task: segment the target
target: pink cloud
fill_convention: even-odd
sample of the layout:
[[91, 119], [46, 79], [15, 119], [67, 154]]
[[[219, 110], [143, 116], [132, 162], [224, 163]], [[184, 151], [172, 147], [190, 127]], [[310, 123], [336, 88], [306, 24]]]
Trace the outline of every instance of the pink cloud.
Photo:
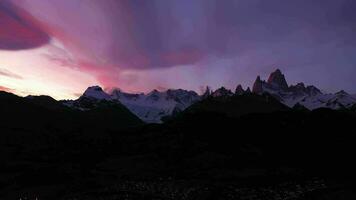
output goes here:
[[0, 87], [0, 91], [4, 91], [9, 93], [13, 93], [16, 91], [12, 89], [7, 87], [1, 86]]
[[19, 79], [23, 79], [23, 77], [8, 70], [4, 69], [1, 69], [0, 67], [0, 76], [3, 76], [11, 78]]

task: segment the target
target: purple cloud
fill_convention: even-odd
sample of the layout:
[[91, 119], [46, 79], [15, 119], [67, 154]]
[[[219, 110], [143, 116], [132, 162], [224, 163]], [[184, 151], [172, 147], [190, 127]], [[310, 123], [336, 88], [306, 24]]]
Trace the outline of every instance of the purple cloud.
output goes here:
[[23, 10], [16, 7], [7, 0], [0, 1], [0, 49], [11, 50], [17, 50], [34, 48], [42, 45], [48, 43], [49, 37], [46, 33], [42, 31], [34, 24], [35, 20]]
[[[266, 75], [277, 66], [283, 69], [291, 82], [302, 81], [318, 85], [323, 88], [333, 90], [341, 88], [355, 91], [356, 79], [351, 75], [356, 73], [356, 59], [354, 55], [356, 48], [356, 11], [356, 2], [352, 0], [297, 0], [293, 1], [277, 0], [169, 0], [119, 0], [92, 0], [88, 1], [76, 0], [47, 1], [39, 0], [13, 0], [14, 3], [33, 15], [35, 19], [41, 21], [38, 30], [45, 30], [48, 35], [61, 41], [77, 62], [74, 66], [85, 72], [94, 74], [103, 85], [124, 84], [118, 72], [128, 70], [146, 70], [179, 67], [181, 65], [190, 65], [198, 69], [199, 74], [191, 81], [192, 89], [207, 84], [213, 85], [224, 84], [233, 89], [238, 82], [248, 82], [253, 80], [257, 74]], [[37, 27], [28, 25], [33, 23], [12, 16], [12, 12], [2, 6], [0, 10], [16, 22], [29, 26], [32, 32]], [[216, 72], [216, 77], [207, 80], [210, 72]], [[40, 38], [34, 41], [37, 45], [47, 41]], [[216, 64], [228, 60], [229, 66]], [[334, 79], [347, 80], [347, 82], [335, 81]], [[158, 81], [163, 88], [162, 81]], [[10, 46], [17, 47], [14, 43]]]

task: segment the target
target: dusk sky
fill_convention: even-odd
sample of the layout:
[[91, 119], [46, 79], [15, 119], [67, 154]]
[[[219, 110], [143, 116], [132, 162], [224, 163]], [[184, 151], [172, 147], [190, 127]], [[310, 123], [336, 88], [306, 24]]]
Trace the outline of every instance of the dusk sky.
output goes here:
[[117, 87], [130, 92], [147, 92], [153, 89], [176, 88], [190, 89], [199, 92], [206, 85], [216, 88], [223, 86], [234, 90], [237, 84], [241, 84], [245, 87], [251, 86], [258, 74], [265, 80], [269, 73], [278, 67], [284, 72], [290, 85], [302, 81], [308, 84], [312, 84], [327, 92], [333, 92], [343, 89], [351, 93], [356, 93], [356, 0], [350, 0], [121, 0], [0, 0], [0, 90], [10, 91], [20, 95], [37, 94], [50, 95], [57, 99], [75, 98], [89, 86], [98, 84], [104, 88]]

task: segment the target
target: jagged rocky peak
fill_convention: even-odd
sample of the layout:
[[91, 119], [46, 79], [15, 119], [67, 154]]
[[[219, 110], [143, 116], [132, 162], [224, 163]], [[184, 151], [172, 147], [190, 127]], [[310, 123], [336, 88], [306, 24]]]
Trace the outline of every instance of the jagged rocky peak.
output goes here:
[[306, 89], [305, 84], [301, 82], [302, 83], [298, 83], [295, 85], [291, 85], [288, 89], [289, 92], [291, 92], [295, 93], [299, 95], [306, 93]]
[[232, 91], [225, 88], [226, 87], [222, 87], [214, 91], [211, 95], [214, 97], [230, 96], [234, 95], [233, 94]]
[[97, 86], [91, 86], [87, 88], [85, 92], [90, 91], [103, 92], [103, 90], [100, 86], [96, 85]]
[[257, 77], [253, 85], [252, 92], [258, 94], [262, 94], [263, 92], [263, 85], [262, 87], [263, 82], [261, 80], [260, 76], [257, 76]]
[[158, 101], [160, 99], [161, 93], [162, 92], [160, 92], [156, 89], [153, 90], [147, 94], [147, 99], [154, 101]]
[[311, 86], [307, 86], [306, 89], [306, 93], [311, 96], [314, 96], [322, 94], [321, 90], [320, 90], [316, 87], [312, 85]]
[[241, 95], [245, 93], [245, 91], [241, 85], [240, 84], [236, 87], [235, 92], [236, 95]]
[[280, 69], [277, 69], [277, 70], [271, 73], [268, 79], [267, 83], [275, 87], [277, 87], [281, 89], [286, 90], [288, 89], [288, 85], [286, 80], [284, 74], [283, 75]]
[[211, 94], [211, 90], [209, 86], [206, 86], [205, 92], [202, 94], [202, 98], [206, 98], [210, 96]]
[[146, 95], [149, 95], [147, 96], [152, 95], [156, 95], [160, 93], [157, 89], [154, 89]]
[[247, 87], [246, 91], [244, 92], [247, 94], [251, 94], [252, 93], [250, 87]]
[[171, 99], [181, 101], [190, 101], [194, 100], [200, 96], [196, 93], [197, 92], [191, 91], [180, 89], [169, 89], [166, 91], [167, 97], [167, 99]]
[[304, 83], [298, 83], [297, 85], [293, 85], [288, 88], [288, 91], [300, 95], [306, 94], [310, 96], [314, 96], [322, 94], [322, 93], [319, 89], [312, 85], [306, 87]]
[[198, 94], [194, 91], [179, 89], [168, 89], [166, 92], [168, 96], [182, 96], [189, 95], [198, 96]]
[[302, 82], [298, 83], [297, 83], [295, 87], [297, 88], [304, 89], [305, 89], [305, 84]]
[[123, 93], [120, 88], [116, 88], [112, 89], [110, 93], [112, 97], [113, 96], [115, 98], [120, 98], [121, 97]]
[[349, 96], [349, 95], [346, 91], [342, 90], [340, 91], [335, 93], [335, 95], [340, 96]]
[[112, 98], [122, 101], [120, 100], [136, 100], [142, 96], [143, 96], [143, 93], [128, 93], [123, 91], [119, 88], [114, 88], [111, 92], [111, 94], [110, 92]]
[[91, 98], [99, 100], [107, 100], [111, 99], [111, 96], [105, 92], [104, 91], [100, 86], [90, 86], [92, 87], [88, 87], [85, 91], [82, 96], [84, 97]]

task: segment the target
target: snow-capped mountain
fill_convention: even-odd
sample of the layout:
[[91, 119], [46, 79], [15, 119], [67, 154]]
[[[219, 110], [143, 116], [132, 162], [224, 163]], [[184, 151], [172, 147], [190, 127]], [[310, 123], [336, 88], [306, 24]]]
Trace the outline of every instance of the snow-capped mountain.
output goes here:
[[334, 94], [326, 94], [314, 86], [307, 86], [303, 83], [289, 86], [281, 70], [278, 69], [271, 73], [267, 81], [263, 80], [258, 76], [252, 88], [252, 92], [249, 87], [245, 91], [240, 84], [237, 86], [234, 92], [224, 87], [222, 87], [214, 91], [207, 87], [203, 95], [199, 96], [196, 92], [179, 89], [169, 89], [165, 91], [154, 90], [147, 94], [141, 93], [130, 93], [124, 92], [119, 89], [114, 89], [109, 92], [105, 92], [101, 87], [97, 86], [90, 87], [85, 91], [81, 97], [73, 101], [62, 101], [63, 104], [72, 107], [83, 110], [88, 110], [93, 108], [98, 105], [103, 101], [111, 102], [122, 104], [142, 120], [149, 123], [160, 123], [163, 116], [169, 116], [182, 111], [194, 103], [209, 96], [212, 97], [224, 97], [228, 98], [234, 95], [242, 95], [252, 93], [259, 94], [268, 93], [275, 97], [282, 103], [290, 107], [300, 108], [304, 107], [311, 110], [323, 107], [334, 109], [350, 108], [356, 104], [356, 97], [347, 93], [344, 91], [340, 91]]
[[189, 106], [200, 99], [199, 95], [193, 91], [188, 91], [180, 89], [175, 90], [171, 89], [162, 92], [154, 90], [147, 94], [132, 94], [123, 92], [118, 89], [114, 89], [111, 93], [112, 98], [119, 100], [123, 104], [131, 110], [131, 111], [143, 120], [147, 122], [152, 122], [157, 123], [161, 122], [162, 117], [171, 115], [176, 113], [182, 111]]
[[110, 100], [113, 98], [110, 95], [105, 92], [104, 92], [102, 88], [98, 86], [93, 86], [88, 88], [87, 88], [85, 92], [84, 92], [82, 96], [85, 97], [93, 99], [102, 100]]
[[119, 102], [111, 97], [111, 95], [107, 94], [101, 87], [97, 86], [91, 86], [86, 89], [82, 96], [81, 96], [76, 100], [67, 100], [61, 101], [63, 105], [64, 105], [75, 108], [81, 110], [89, 110], [98, 106], [98, 104], [102, 102], [103, 101], [108, 101], [112, 102], [119, 103]]
[[147, 94], [141, 93], [136, 94], [128, 93], [124, 92], [119, 89], [114, 89], [108, 93], [104, 91], [101, 87], [97, 86], [92, 86], [87, 89], [80, 98], [74, 101], [66, 101], [65, 105], [71, 106], [80, 109], [87, 109], [92, 107], [95, 102], [105, 100], [107, 101], [120, 103], [127, 107], [134, 114], [144, 121], [150, 123], [160, 123], [162, 117], [171, 115], [181, 111], [200, 99], [199, 95], [193, 91], [188, 91], [180, 89], [175, 90], [171, 89], [164, 91], [160, 91], [154, 90]]
[[275, 72], [271, 73], [267, 81], [261, 80], [260, 76], [258, 76], [253, 86], [252, 92], [257, 94], [268, 93], [272, 95], [285, 104], [290, 107], [294, 107], [298, 103], [311, 110], [323, 107], [334, 109], [349, 108], [356, 103], [356, 98], [349, 94], [344, 91], [340, 91], [334, 94], [325, 94], [320, 90], [314, 86], [305, 86], [304, 83], [299, 83], [295, 85], [288, 86], [287, 82], [285, 77], [278, 68]]

